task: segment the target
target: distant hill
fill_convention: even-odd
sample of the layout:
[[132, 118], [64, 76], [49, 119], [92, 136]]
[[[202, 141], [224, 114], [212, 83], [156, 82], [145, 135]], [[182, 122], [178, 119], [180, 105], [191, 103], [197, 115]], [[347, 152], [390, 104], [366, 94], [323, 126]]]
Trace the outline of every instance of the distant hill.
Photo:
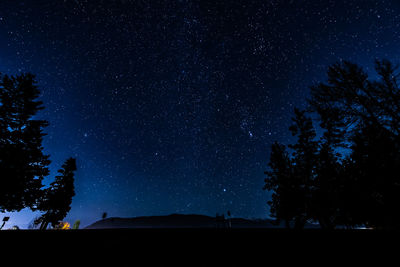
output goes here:
[[[228, 227], [229, 222], [228, 219], [222, 220], [217, 220], [217, 218], [203, 215], [189, 214], [191, 215], [175, 214], [164, 216], [152, 216], [128, 218], [111, 217], [106, 219], [100, 220], [84, 228], [87, 229], [104, 229], [127, 228], [223, 228]], [[284, 226], [274, 224], [273, 220], [265, 219], [252, 220], [240, 218], [231, 218], [230, 223], [232, 228], [281, 228]], [[309, 228], [319, 227], [312, 225], [308, 225]]]

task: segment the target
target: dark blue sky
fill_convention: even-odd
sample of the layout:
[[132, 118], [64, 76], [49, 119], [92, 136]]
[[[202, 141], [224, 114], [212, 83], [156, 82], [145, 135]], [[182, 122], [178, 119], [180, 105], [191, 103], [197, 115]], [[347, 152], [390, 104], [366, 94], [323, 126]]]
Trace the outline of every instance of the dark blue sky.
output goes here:
[[[217, 1], [131, 1], [127, 0], [93, 1], [85, 0], [22, 1], [2, 0], [0, 4], [0, 72], [7, 74], [30, 72], [36, 74], [46, 109], [39, 115], [50, 122], [44, 144], [52, 160], [51, 173], [46, 183], [52, 180], [56, 171], [67, 157], [76, 156], [79, 167], [76, 177], [76, 192], [67, 221], [81, 220], [84, 226], [96, 221], [104, 211], [110, 216], [124, 217], [178, 213], [195, 213], [213, 215], [230, 210], [235, 217], [259, 218], [268, 216], [268, 193], [262, 190], [271, 144], [276, 140], [285, 143], [292, 141], [288, 129], [293, 107], [304, 107], [309, 85], [324, 80], [327, 66], [342, 59], [353, 61], [370, 69], [375, 58], [387, 58], [399, 64], [400, 40], [400, 5], [393, 1]], [[9, 226], [16, 224], [25, 227], [36, 215], [24, 210], [19, 214], [13, 214]]]

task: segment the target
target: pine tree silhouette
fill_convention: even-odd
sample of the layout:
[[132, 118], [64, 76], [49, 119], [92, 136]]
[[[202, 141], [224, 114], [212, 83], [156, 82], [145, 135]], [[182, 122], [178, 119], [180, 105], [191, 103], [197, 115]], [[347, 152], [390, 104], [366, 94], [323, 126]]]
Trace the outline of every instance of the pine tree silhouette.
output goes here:
[[43, 109], [42, 102], [37, 100], [40, 92], [37, 88], [36, 83], [32, 74], [23, 74], [15, 77], [14, 76], [0, 75], [0, 177], [1, 181], [0, 194], [0, 211], [19, 211], [26, 207], [36, 210], [42, 191], [41, 192], [43, 178], [49, 174], [48, 166], [50, 163], [49, 156], [43, 153], [42, 141], [44, 134], [42, 129], [48, 125], [47, 121], [43, 120], [33, 119], [39, 110]]
[[294, 204], [292, 195], [298, 190], [292, 182], [293, 176], [293, 165], [285, 146], [276, 142], [271, 147], [271, 153], [269, 165], [270, 170], [264, 173], [268, 176], [265, 180], [264, 190], [268, 190], [273, 191], [272, 198], [268, 203], [270, 206], [270, 212], [272, 217], [276, 218], [278, 223], [283, 220], [288, 229], [290, 226], [290, 222], [296, 217], [295, 202]]
[[[309, 112], [315, 112], [318, 116], [319, 124], [324, 132], [318, 142], [314, 141], [315, 131], [312, 126], [312, 120], [306, 117], [304, 111], [295, 110], [294, 125], [289, 128], [292, 134], [298, 136], [297, 143], [288, 146], [294, 153], [288, 156], [282, 145], [273, 144], [269, 166], [271, 170], [267, 172], [265, 189], [272, 190], [271, 214], [279, 219], [293, 218], [299, 228], [309, 219], [320, 222], [321, 227], [331, 229], [338, 225], [353, 227], [364, 225], [375, 228], [394, 229], [400, 225], [400, 178], [398, 174], [400, 170], [400, 89], [398, 85], [398, 68], [386, 60], [375, 61], [375, 69], [379, 76], [378, 80], [370, 80], [361, 67], [346, 61], [332, 65], [328, 70], [328, 82], [311, 87], [311, 95]], [[346, 148], [348, 152], [343, 155], [337, 152], [342, 148]], [[289, 197], [281, 192], [288, 192]], [[284, 213], [290, 211], [290, 216]]]
[[292, 194], [293, 202], [296, 205], [295, 228], [302, 229], [310, 216], [310, 212], [312, 197], [312, 188], [314, 180], [314, 174], [318, 144], [314, 139], [316, 135], [311, 118], [310, 118], [305, 115], [305, 111], [301, 111], [295, 107], [294, 111], [295, 115], [292, 119], [294, 124], [288, 128], [293, 136], [297, 136], [297, 143], [288, 145], [293, 151], [292, 155], [293, 157], [293, 174], [292, 182], [296, 189]]
[[59, 223], [67, 214], [71, 208], [72, 198], [75, 194], [74, 189], [74, 173], [77, 169], [76, 165], [76, 161], [74, 158], [70, 158], [65, 161], [60, 170], [58, 170], [59, 175], [55, 177], [55, 181], [51, 183], [50, 187], [46, 189], [44, 195], [43, 199], [39, 208], [46, 212], [38, 219], [41, 223], [41, 229], [46, 229], [48, 224], [51, 223], [53, 227]]
[[366, 225], [378, 228], [392, 228], [400, 222], [399, 217], [395, 211], [399, 209], [400, 179], [395, 173], [399, 173], [400, 153], [400, 89], [398, 85], [398, 67], [386, 60], [377, 60], [374, 65], [379, 78], [371, 81], [361, 67], [349, 62], [335, 63], [328, 71], [328, 82], [311, 88], [312, 97], [309, 101], [312, 107], [320, 116], [321, 126], [325, 128], [331, 127], [331, 132], [340, 133], [340, 142], [350, 145], [351, 151], [343, 165], [345, 175], [339, 183], [341, 189], [337, 195], [338, 205], [338, 216], [340, 223], [351, 226]]

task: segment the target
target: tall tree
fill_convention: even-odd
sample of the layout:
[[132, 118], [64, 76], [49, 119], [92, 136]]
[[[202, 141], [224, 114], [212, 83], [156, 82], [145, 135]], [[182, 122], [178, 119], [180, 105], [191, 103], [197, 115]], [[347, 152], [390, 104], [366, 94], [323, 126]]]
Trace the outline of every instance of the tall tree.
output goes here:
[[294, 228], [303, 228], [308, 219], [311, 218], [312, 206], [312, 197], [315, 172], [316, 158], [318, 147], [318, 143], [314, 140], [316, 135], [311, 118], [307, 117], [304, 110], [294, 109], [293, 125], [289, 128], [293, 136], [297, 136], [297, 143], [289, 145], [293, 152], [291, 156], [287, 153], [285, 146], [275, 143], [273, 144], [269, 163], [270, 171], [265, 172], [266, 176], [264, 189], [273, 191], [272, 200], [268, 203], [271, 207], [271, 215], [279, 220], [284, 220], [289, 227], [289, 222], [294, 220]]
[[58, 224], [67, 214], [71, 208], [72, 198], [75, 194], [74, 187], [74, 173], [77, 169], [76, 164], [76, 160], [73, 158], [68, 158], [62, 166], [62, 168], [58, 170], [59, 175], [55, 177], [55, 181], [51, 183], [49, 188], [45, 189], [45, 192], [40, 207], [39, 205], [39, 209], [46, 212], [40, 217], [38, 221], [41, 222], [41, 229], [46, 229], [49, 223], [50, 223], [54, 226]]
[[[375, 61], [375, 69], [378, 75], [378, 80], [371, 80], [361, 67], [346, 61], [332, 65], [329, 69], [327, 83], [322, 83], [311, 88], [311, 98], [309, 102], [313, 110], [319, 114], [321, 126], [331, 133], [334, 141], [325, 150], [335, 150], [339, 144], [349, 147], [351, 151], [341, 167], [345, 175], [341, 176], [338, 183], [336, 198], [338, 205], [337, 221], [343, 224], [351, 226], [366, 224], [375, 227], [393, 227], [400, 222], [397, 215], [400, 208], [398, 196], [400, 195], [400, 177], [394, 174], [399, 173], [400, 155], [400, 89], [398, 85], [399, 69], [387, 60]], [[322, 178], [322, 170], [318, 170], [321, 181], [328, 180], [332, 175]], [[340, 169], [339, 164], [336, 168], [332, 166], [331, 171], [325, 173], [334, 175], [333, 169]]]
[[332, 229], [337, 225], [338, 210], [341, 204], [340, 197], [342, 188], [341, 185], [343, 174], [343, 165], [339, 162], [338, 157], [332, 148], [331, 144], [327, 141], [322, 141], [319, 146], [319, 148], [315, 162], [315, 177], [312, 184], [313, 186], [310, 207], [310, 216], [313, 220], [318, 221], [322, 228]]
[[43, 153], [42, 141], [44, 136], [43, 129], [49, 124], [44, 120], [33, 119], [39, 110], [43, 109], [42, 102], [37, 100], [39, 93], [33, 74], [23, 74], [15, 77], [14, 76], [0, 75], [0, 180], [1, 184], [0, 189], [0, 211], [18, 211], [26, 207], [36, 210], [41, 195], [42, 179], [49, 174], [48, 166], [50, 163], [49, 156]]
[[352, 214], [356, 217], [358, 222], [377, 228], [394, 228], [400, 226], [400, 218], [399, 214], [400, 208], [400, 179], [398, 175], [400, 171], [400, 150], [399, 143], [395, 141], [395, 137], [388, 129], [372, 124], [365, 124], [358, 127], [359, 129], [352, 139], [352, 150], [349, 167], [353, 184], [356, 184], [356, 192], [351, 192], [354, 198], [353, 202], [355, 207]]
[[328, 124], [341, 134], [343, 140], [348, 141], [351, 137], [352, 131], [359, 123], [372, 123], [378, 126], [387, 128], [397, 136], [400, 134], [400, 89], [398, 85], [399, 74], [396, 67], [387, 60], [375, 61], [375, 69], [380, 79], [371, 81], [361, 67], [353, 63], [345, 61], [332, 65], [328, 70], [328, 79], [327, 83], [321, 83], [316, 86], [311, 87], [311, 98], [309, 101], [313, 111], [319, 113], [322, 124]]
[[294, 110], [295, 115], [292, 119], [294, 124], [289, 129], [292, 133], [293, 136], [297, 136], [297, 142], [288, 146], [293, 150], [293, 177], [292, 181], [296, 186], [297, 189], [295, 195], [297, 206], [297, 214], [295, 220], [295, 228], [303, 228], [306, 222], [310, 217], [310, 213], [313, 187], [315, 172], [316, 156], [318, 147], [318, 143], [315, 141], [316, 133], [311, 118], [307, 117], [304, 110], [302, 111], [296, 108]]
[[269, 166], [270, 170], [264, 173], [268, 176], [265, 180], [264, 190], [272, 191], [272, 200], [268, 201], [270, 208], [271, 216], [277, 219], [278, 223], [283, 220], [288, 229], [290, 226], [290, 222], [295, 218], [296, 214], [295, 203], [296, 199], [292, 198], [297, 189], [293, 183], [292, 179], [293, 175], [292, 163], [285, 146], [276, 142], [272, 145]]

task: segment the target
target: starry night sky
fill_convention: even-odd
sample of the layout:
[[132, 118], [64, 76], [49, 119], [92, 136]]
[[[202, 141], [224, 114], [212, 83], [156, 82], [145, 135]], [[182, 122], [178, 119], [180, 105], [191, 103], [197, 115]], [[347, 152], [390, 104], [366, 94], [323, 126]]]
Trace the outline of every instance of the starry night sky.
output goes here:
[[[110, 216], [130, 217], [148, 215], [164, 215], [174, 213], [215, 215], [230, 210], [234, 217], [263, 218], [268, 216], [268, 193], [262, 190], [272, 141], [292, 142], [288, 128], [294, 107], [305, 108], [309, 86], [325, 79], [327, 66], [342, 59], [356, 62], [371, 72], [374, 58], [386, 58], [400, 64], [400, 4], [395, 1], [278, 1], [272, 0], [198, 1], [60, 0], [15, 1], [1, 0], [0, 5], [0, 72], [7, 74], [30, 72], [36, 75], [46, 109], [39, 115], [50, 122], [44, 143], [45, 151], [52, 156], [51, 174], [45, 183], [51, 182], [56, 171], [68, 156], [76, 157], [79, 169], [75, 180], [76, 192], [67, 221], [81, 220], [83, 227], [99, 219], [104, 211]], [[7, 227], [16, 224], [24, 228], [37, 215], [27, 210], [12, 215]]]

